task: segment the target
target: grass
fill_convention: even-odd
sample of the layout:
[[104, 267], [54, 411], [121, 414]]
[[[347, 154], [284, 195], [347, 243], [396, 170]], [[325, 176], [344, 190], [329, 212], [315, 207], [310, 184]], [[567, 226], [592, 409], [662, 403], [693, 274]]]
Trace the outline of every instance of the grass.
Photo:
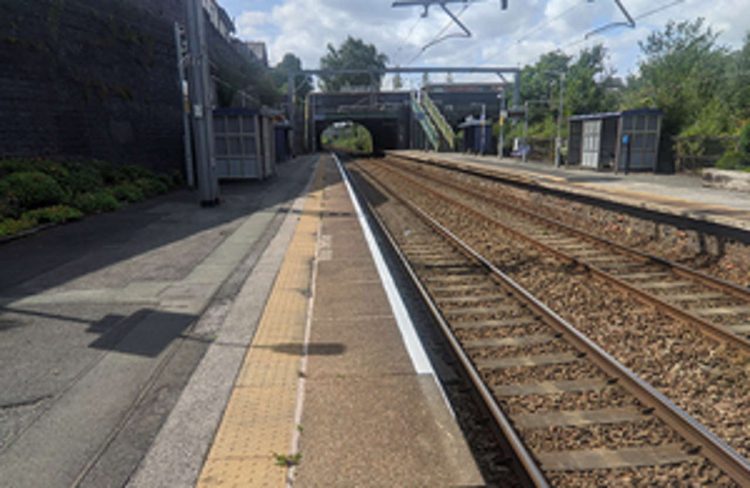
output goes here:
[[159, 174], [141, 166], [129, 165], [116, 165], [105, 161], [90, 159], [11, 158], [0, 160], [0, 237], [6, 237], [22, 233], [44, 224], [57, 224], [80, 219], [86, 215], [114, 211], [126, 204], [133, 203], [167, 192], [182, 184], [180, 173]]

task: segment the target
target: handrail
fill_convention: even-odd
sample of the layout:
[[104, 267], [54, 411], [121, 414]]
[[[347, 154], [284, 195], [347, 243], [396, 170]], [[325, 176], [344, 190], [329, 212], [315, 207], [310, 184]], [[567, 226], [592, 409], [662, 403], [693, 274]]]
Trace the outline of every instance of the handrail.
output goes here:
[[445, 118], [439, 109], [431, 99], [426, 91], [423, 90], [421, 96], [421, 102], [426, 111], [445, 139], [451, 149], [455, 150], [455, 132]]
[[418, 120], [434, 150], [439, 150], [440, 142], [437, 131], [417, 99], [413, 91], [410, 98], [412, 110], [416, 119]]

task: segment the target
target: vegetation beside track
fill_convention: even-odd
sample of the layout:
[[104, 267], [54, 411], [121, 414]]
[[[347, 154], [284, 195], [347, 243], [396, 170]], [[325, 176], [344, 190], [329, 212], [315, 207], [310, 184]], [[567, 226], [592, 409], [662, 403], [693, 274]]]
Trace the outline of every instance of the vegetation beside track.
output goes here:
[[158, 174], [143, 167], [131, 165], [118, 166], [105, 161], [82, 159], [70, 159], [64, 160], [15, 158], [0, 160], [0, 238], [16, 235], [43, 225], [61, 223], [80, 219], [86, 215], [116, 210], [125, 204], [137, 202], [167, 192], [181, 184], [182, 178], [178, 173], [168, 174]]

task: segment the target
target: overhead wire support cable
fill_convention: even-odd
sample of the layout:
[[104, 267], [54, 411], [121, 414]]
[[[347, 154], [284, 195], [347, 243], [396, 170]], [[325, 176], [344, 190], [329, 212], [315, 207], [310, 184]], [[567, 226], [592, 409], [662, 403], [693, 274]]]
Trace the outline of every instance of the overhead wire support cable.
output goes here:
[[[407, 66], [415, 61], [428, 49], [433, 46], [450, 38], [458, 37], [463, 38], [471, 37], [471, 33], [459, 21], [459, 26], [460, 24], [469, 35], [450, 34], [446, 36], [442, 36], [450, 27], [453, 23], [453, 20], [450, 20], [433, 38], [433, 39], [421, 47], [419, 51], [406, 63]], [[470, 3], [466, 3], [462, 9], [458, 14], [452, 15], [450, 19], [459, 19], [469, 7]]]
[[626, 22], [614, 22], [607, 24], [592, 31], [586, 34], [585, 37], [587, 39], [592, 36], [602, 32], [609, 29], [622, 26], [624, 27], [635, 28], [636, 26], [636, 22], [622, 3], [621, 0], [614, 0], [621, 12], [627, 20]]
[[594, 3], [590, 0], [580, 0], [580, 1], [569, 7], [559, 14], [542, 22], [536, 26], [520, 36], [514, 43], [518, 44], [540, 31], [545, 27], [568, 15], [582, 6], [587, 3]]
[[[633, 17], [634, 21], [638, 21], [660, 12], [679, 4], [685, 2], [685, 0], [673, 0], [673, 1], [664, 3], [652, 9], [637, 15]], [[569, 42], [562, 47], [563, 51], [581, 44], [588, 40], [590, 37], [602, 33], [603, 27], [589, 33], [583, 38]]]

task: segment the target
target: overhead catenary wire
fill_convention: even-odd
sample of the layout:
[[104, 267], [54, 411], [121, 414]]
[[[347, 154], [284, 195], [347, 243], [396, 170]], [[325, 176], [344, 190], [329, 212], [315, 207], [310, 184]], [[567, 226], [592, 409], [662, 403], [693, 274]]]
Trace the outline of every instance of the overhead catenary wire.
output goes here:
[[588, 3], [593, 3], [589, 0], [581, 0], [554, 17], [547, 19], [526, 32], [516, 39], [515, 43], [518, 44], [529, 38], [549, 25], [559, 20]]
[[[410, 65], [420, 57], [426, 50], [443, 41], [453, 37], [458, 36], [458, 34], [453, 34], [446, 36], [442, 35], [454, 24], [454, 19], [451, 19], [433, 38], [433, 39], [421, 47], [419, 51], [406, 63], [406, 66]], [[467, 2], [460, 11], [453, 16], [457, 19], [461, 17], [472, 4]], [[469, 37], [467, 36], [459, 36], [462, 37]]]
[[422, 20], [425, 17], [419, 16], [415, 22], [412, 25], [396, 51], [394, 54], [394, 64], [398, 65], [399, 64], [396, 60], [400, 55], [413, 34], [417, 26]]
[[[668, 9], [686, 1], [687, 0], [674, 0], [662, 4], [652, 9], [632, 17], [634, 21], [638, 21]], [[595, 35], [600, 35], [602, 31], [598, 29], [599, 33], [595, 31], [586, 35], [584, 38], [575, 40], [562, 47], [562, 51], [567, 51], [570, 47], [575, 47], [589, 40]]]

